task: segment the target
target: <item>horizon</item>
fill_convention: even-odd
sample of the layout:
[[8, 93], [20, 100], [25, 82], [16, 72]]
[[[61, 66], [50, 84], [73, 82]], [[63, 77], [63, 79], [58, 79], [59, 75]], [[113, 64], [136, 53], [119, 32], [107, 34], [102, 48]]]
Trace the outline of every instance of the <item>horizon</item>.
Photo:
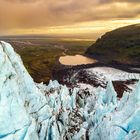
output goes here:
[[[137, 24], [127, 24], [123, 26], [117, 26], [115, 29], [115, 27], [109, 30], [107, 30], [104, 32], [98, 34], [98, 36], [96, 33], [96, 35], [93, 33], [84, 34], [80, 36], [80, 34], [75, 35], [71, 34], [66, 34], [68, 35], [62, 34], [50, 34], [52, 35], [46, 34], [13, 34], [9, 35], [11, 34], [7, 35], [9, 34], [4, 35], [0, 35], [0, 38], [4, 38], [7, 39], [7, 38], [11, 39], [15, 38], [19, 38], [21, 37], [23, 39], [38, 39], [42, 38], [49, 39], [53, 39], [57, 38], [56, 39], [68, 40], [72, 39], [70, 40], [80, 40], [95, 41], [99, 38], [101, 38], [101, 36], [108, 32], [124, 27], [130, 26], [133, 25], [140, 25], [140, 23], [135, 23]], [[90, 38], [89, 36], [90, 34]], [[92, 35], [94, 36], [91, 36]]]

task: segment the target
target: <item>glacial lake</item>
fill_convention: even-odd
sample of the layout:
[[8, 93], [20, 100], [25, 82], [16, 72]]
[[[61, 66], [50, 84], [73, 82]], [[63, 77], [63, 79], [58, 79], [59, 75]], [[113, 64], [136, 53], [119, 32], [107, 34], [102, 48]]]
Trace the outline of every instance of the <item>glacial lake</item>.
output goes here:
[[59, 58], [59, 62], [64, 65], [74, 65], [72, 66], [76, 65], [89, 64], [96, 63], [97, 61], [88, 57], [81, 55], [73, 55], [75, 56], [65, 55], [67, 56], [62, 56]]

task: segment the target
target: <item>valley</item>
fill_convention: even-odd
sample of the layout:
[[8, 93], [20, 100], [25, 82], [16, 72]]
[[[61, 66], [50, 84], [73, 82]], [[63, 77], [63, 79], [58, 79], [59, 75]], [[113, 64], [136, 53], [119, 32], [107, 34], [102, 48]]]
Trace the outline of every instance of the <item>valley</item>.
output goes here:
[[13, 46], [15, 50], [21, 57], [25, 66], [29, 72], [36, 82], [43, 82], [47, 84], [49, 81], [49, 80], [53, 78], [52, 73], [53, 69], [57, 69], [62, 66], [61, 65], [59, 61], [59, 57], [62, 56], [69, 55], [84, 54], [87, 49], [93, 42], [94, 41], [88, 40], [74, 39], [56, 38], [52, 38], [41, 36], [33, 37], [35, 36], [21, 36], [23, 37], [17, 36], [13, 36], [15, 37], [0, 37], [0, 39], [9, 42]]
[[[21, 59], [9, 43], [1, 41], [0, 44], [0, 85], [1, 96], [0, 109], [1, 122], [0, 129], [0, 137], [5, 140], [32, 140], [42, 140], [46, 139], [51, 140], [94, 140], [92, 139], [101, 140], [130, 140], [134, 137], [139, 138], [133, 140], [137, 140], [140, 138], [139, 134], [140, 128], [140, 118], [139, 120], [140, 112], [140, 82], [138, 82], [140, 78], [140, 74], [128, 72], [109, 67], [102, 66], [97, 66], [97, 62], [95, 67], [88, 68], [87, 65], [78, 65], [77, 68], [71, 66], [71, 68], [75, 68], [75, 71], [67, 70], [70, 73], [67, 75], [60, 70], [62, 74], [60, 79], [72, 85], [65, 84], [61, 84], [56, 80], [50, 80], [48, 85], [41, 83], [36, 83], [32, 78], [24, 66]], [[82, 70], [78, 70], [81, 66]]]
[[0, 0], [0, 140], [140, 140], [140, 0]]
[[[122, 76], [124, 72], [130, 73], [134, 73], [134, 75], [128, 74], [127, 75], [125, 80], [119, 79], [112, 79], [115, 89], [118, 93], [118, 96], [122, 96], [123, 92], [128, 89], [129, 84], [134, 84], [139, 78], [139, 76], [135, 76], [140, 73], [140, 69], [139, 65], [126, 64], [111, 60], [107, 59], [101, 49], [100, 53], [103, 55], [95, 55], [91, 56], [86, 52], [92, 51], [90, 46], [92, 45], [94, 41], [85, 39], [81, 39], [59, 38], [54, 38], [42, 36], [16, 36], [12, 37], [6, 37], [0, 38], [8, 42], [13, 46], [15, 50], [21, 57], [26, 68], [33, 78], [35, 82], [39, 83], [44, 82], [42, 83], [49, 84], [50, 79], [57, 80], [62, 84], [65, 84], [70, 87], [77, 87], [77, 79], [79, 84], [92, 85], [96, 87], [101, 86], [105, 88], [106, 86], [104, 79], [99, 78], [103, 75], [106, 77], [107, 73], [104, 75], [104, 69], [106, 68], [111, 69], [112, 76], [116, 74], [115, 70], [116, 71], [122, 71]], [[89, 74], [89, 69], [94, 71], [98, 67], [100, 72], [98, 76]], [[98, 40], [95, 43], [96, 46], [96, 43]]]

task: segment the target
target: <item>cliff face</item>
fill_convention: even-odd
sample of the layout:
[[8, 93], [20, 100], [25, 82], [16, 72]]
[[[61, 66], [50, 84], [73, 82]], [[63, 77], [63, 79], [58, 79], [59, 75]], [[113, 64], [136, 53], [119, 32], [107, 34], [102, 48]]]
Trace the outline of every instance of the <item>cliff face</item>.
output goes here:
[[125, 27], [119, 28], [110, 32], [108, 32], [105, 34], [99, 39], [91, 46], [88, 49], [86, 53], [92, 55], [96, 57], [100, 60], [107, 62], [116, 61], [120, 63], [129, 64], [139, 65], [140, 67], [140, 61], [139, 63], [140, 57], [140, 24], [136, 24], [138, 25], [133, 25]]
[[24, 67], [22, 62], [20, 58], [14, 51], [10, 44], [1, 41], [0, 46], [0, 139], [5, 140], [68, 140], [84, 140], [88, 139], [103, 140], [120, 140], [124, 139], [129, 140], [135, 139], [140, 139], [140, 82], [137, 84], [136, 89], [131, 92], [125, 92], [123, 97], [119, 100], [117, 99], [117, 95], [114, 89], [111, 81], [109, 81], [106, 89], [99, 87], [97, 88], [93, 87], [89, 90], [85, 90], [78, 88], [69, 89], [65, 86], [61, 85], [56, 81], [50, 81], [48, 86], [42, 84], [36, 84], [30, 76]]

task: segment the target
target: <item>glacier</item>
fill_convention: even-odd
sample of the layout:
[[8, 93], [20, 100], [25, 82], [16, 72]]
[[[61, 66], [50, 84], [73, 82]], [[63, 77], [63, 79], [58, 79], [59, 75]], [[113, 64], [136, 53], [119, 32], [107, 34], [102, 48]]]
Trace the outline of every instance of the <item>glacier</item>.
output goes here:
[[94, 90], [85, 90], [78, 88], [69, 88], [65, 85], [58, 84], [58, 81], [54, 81], [50, 80], [48, 86], [41, 83], [35, 83], [25, 68], [22, 61], [20, 57], [14, 50], [12, 46], [8, 43], [1, 41], [0, 44], [0, 139], [3, 140], [140, 140], [140, 80], [137, 84], [135, 89], [129, 92], [124, 92], [122, 99], [117, 98], [117, 94], [112, 84], [112, 80], [108, 80], [107, 88], [103, 89], [102, 87], [94, 88]]

